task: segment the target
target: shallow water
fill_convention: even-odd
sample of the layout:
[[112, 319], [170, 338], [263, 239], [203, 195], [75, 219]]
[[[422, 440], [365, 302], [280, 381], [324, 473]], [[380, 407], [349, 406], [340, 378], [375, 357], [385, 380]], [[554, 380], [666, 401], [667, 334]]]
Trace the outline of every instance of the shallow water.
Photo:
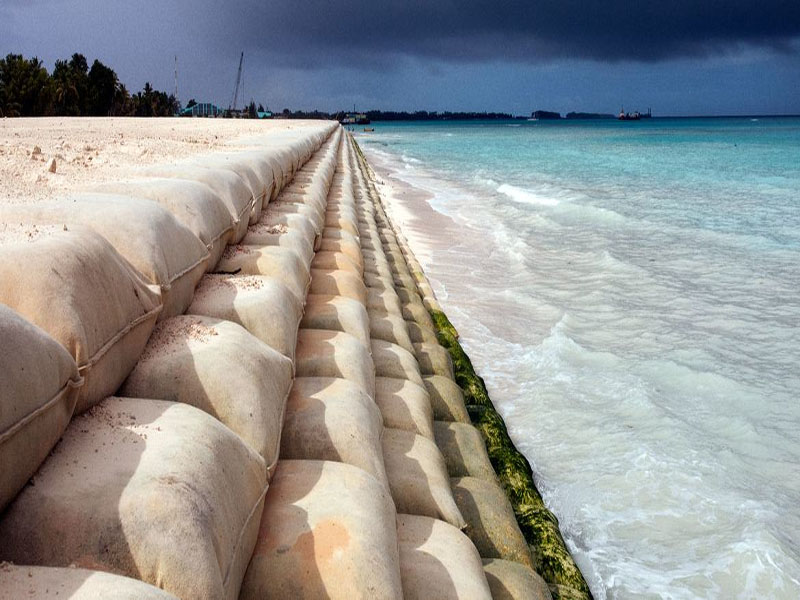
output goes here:
[[399, 177], [434, 194], [431, 205], [460, 223], [465, 233], [456, 239], [439, 240], [427, 268], [513, 436], [534, 467], [538, 482], [597, 598], [799, 598], [800, 589], [800, 119], [655, 119], [636, 123], [611, 121], [493, 123], [377, 124], [375, 133], [358, 140], [373, 157], [391, 157]]

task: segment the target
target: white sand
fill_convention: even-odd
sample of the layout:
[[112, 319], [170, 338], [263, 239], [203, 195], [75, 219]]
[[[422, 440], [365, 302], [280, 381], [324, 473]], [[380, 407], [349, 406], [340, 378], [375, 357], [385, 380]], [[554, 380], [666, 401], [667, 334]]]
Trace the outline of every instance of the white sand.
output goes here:
[[[238, 138], [324, 125], [322, 121], [277, 120], [260, 121], [250, 120], [183, 118], [34, 118], [11, 119], [0, 119], [0, 204], [45, 200], [96, 183], [130, 177], [136, 167], [173, 161], [190, 156], [224, 149]], [[54, 158], [55, 172], [50, 172], [49, 167]]]

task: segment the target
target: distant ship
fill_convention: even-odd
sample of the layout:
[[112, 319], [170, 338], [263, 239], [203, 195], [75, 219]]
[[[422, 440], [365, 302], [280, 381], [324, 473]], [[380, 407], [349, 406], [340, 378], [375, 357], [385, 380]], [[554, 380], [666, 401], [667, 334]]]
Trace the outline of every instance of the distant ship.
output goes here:
[[637, 121], [641, 119], [645, 119], [652, 118], [651, 108], [648, 108], [648, 113], [641, 113], [637, 111], [630, 113], [625, 112], [623, 107], [620, 112], [617, 118], [622, 121]]

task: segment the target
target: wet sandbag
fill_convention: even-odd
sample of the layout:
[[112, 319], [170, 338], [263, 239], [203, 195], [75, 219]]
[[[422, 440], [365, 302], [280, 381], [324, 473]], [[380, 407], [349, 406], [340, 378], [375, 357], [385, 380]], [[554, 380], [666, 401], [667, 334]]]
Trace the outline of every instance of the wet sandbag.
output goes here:
[[331, 295], [339, 295], [354, 299], [365, 305], [367, 301], [367, 290], [361, 277], [349, 271], [325, 269], [311, 269], [311, 282], [309, 290], [310, 294]]
[[253, 275], [238, 276], [230, 275], [209, 274], [204, 276], [196, 290], [194, 300], [187, 311], [188, 314], [202, 315], [234, 322], [240, 325], [257, 338], [290, 359], [294, 359], [294, 354], [299, 323], [303, 313], [303, 307], [300, 301], [284, 283], [272, 277]]
[[0, 600], [39, 599], [55, 598], [71, 600], [178, 600], [177, 597], [156, 587], [131, 578], [102, 572], [83, 569], [27, 566], [18, 566], [7, 563], [0, 563]]
[[406, 320], [407, 330], [408, 328], [409, 337], [413, 343], [438, 343], [438, 339], [435, 331], [425, 326], [420, 325], [416, 322]]
[[312, 261], [311, 268], [315, 269], [338, 270], [346, 270], [360, 276], [362, 271], [358, 264], [351, 259], [344, 253], [325, 251], [318, 251]]
[[451, 378], [438, 375], [428, 375], [423, 377], [424, 383], [429, 393], [435, 421], [452, 421], [464, 423], [471, 423], [465, 404], [462, 390]]
[[340, 377], [351, 381], [362, 387], [370, 397], [374, 398], [375, 384], [375, 373], [369, 350], [355, 336], [342, 332], [314, 329], [301, 329], [298, 335], [296, 354], [296, 373], [298, 377]]
[[5, 228], [0, 235], [0, 301], [43, 330], [65, 347], [75, 360], [85, 381], [79, 392], [75, 408], [76, 415], [115, 391], [134, 367], [152, 331], [161, 308], [160, 292], [156, 286], [149, 286], [104, 238], [91, 230], [77, 227], [65, 232], [62, 227], [41, 226], [32, 228]]
[[0, 371], [2, 378], [0, 389], [0, 513], [17, 494], [45, 459], [66, 428], [73, 413], [79, 389], [83, 382], [75, 362], [66, 349], [40, 329], [0, 303]]
[[388, 483], [384, 466], [381, 443], [383, 425], [381, 413], [369, 395], [355, 383], [339, 378], [297, 377], [288, 400], [280, 453], [281, 459], [303, 459], [328, 460], [346, 463], [363, 469], [372, 475], [388, 490]]
[[94, 187], [92, 191], [129, 196], [148, 199], [156, 202], [172, 214], [205, 244], [210, 254], [207, 269], [212, 270], [219, 260], [227, 244], [233, 240], [234, 233], [238, 224], [218, 195], [208, 186], [203, 183], [180, 179], [158, 178], [117, 182], [107, 182]]
[[261, 275], [273, 277], [285, 284], [300, 301], [304, 302], [310, 280], [310, 275], [308, 267], [297, 253], [289, 249], [276, 246], [229, 245], [218, 265], [217, 272], [226, 274]]
[[192, 405], [214, 416], [236, 433], [265, 459], [268, 469], [272, 469], [277, 459], [286, 400], [290, 390], [293, 374], [292, 361], [259, 340], [235, 323], [203, 316], [185, 315], [162, 322], [155, 330], [139, 362], [120, 390], [121, 395], [140, 398], [154, 398]]
[[238, 175], [227, 169], [217, 169], [189, 164], [181, 163], [166, 165], [154, 165], [143, 169], [141, 173], [156, 177], [184, 179], [205, 184], [212, 190], [223, 203], [230, 215], [235, 227], [230, 243], [238, 243], [246, 233], [253, 206], [252, 193], [244, 180]]
[[423, 384], [418, 365], [414, 355], [400, 346], [386, 341], [372, 339], [371, 344], [372, 354], [377, 376], [406, 379], [423, 386]]
[[532, 568], [533, 563], [529, 549], [516, 520], [513, 509], [504, 491], [498, 482], [471, 477], [451, 478], [451, 485], [456, 502], [467, 523], [465, 532], [473, 542], [483, 558], [500, 558], [521, 563]]
[[381, 411], [384, 425], [389, 428], [399, 429], [412, 432], [434, 440], [432, 413], [428, 393], [423, 387], [404, 379], [377, 377], [375, 402]]
[[209, 254], [204, 244], [169, 212], [153, 201], [117, 195], [85, 194], [57, 201], [4, 207], [0, 223], [33, 227], [45, 224], [60, 226], [64, 229], [80, 226], [89, 228], [105, 238], [150, 283], [160, 285], [163, 307], [159, 319], [183, 313], [190, 303], [197, 283], [206, 270]]
[[435, 327], [429, 313], [422, 302], [418, 301], [404, 301], [401, 294], [402, 294], [403, 288], [397, 285], [396, 289], [401, 298], [401, 303], [403, 307], [403, 315], [406, 320], [417, 322], [420, 325], [435, 330]]
[[306, 329], [321, 329], [346, 332], [356, 337], [365, 347], [369, 348], [370, 334], [370, 322], [365, 307], [358, 301], [344, 296], [309, 294], [306, 299], [305, 312], [300, 326]]
[[339, 462], [300, 460], [281, 460], [267, 495], [257, 544], [242, 586], [240, 600], [259, 600], [299, 598], [326, 598], [332, 600], [401, 600], [404, 594], [401, 584], [395, 509], [388, 494], [374, 477], [362, 469]]
[[263, 459], [228, 428], [204, 412], [184, 404], [153, 400], [110, 397], [80, 417], [75, 417], [50, 457], [0, 519], [0, 557], [18, 564], [60, 567], [71, 565], [118, 573], [156, 585], [181, 598], [205, 598], [236, 599], [258, 532], [258, 522], [266, 486], [266, 471]]
[[443, 521], [423, 516], [398, 514], [397, 529], [403, 590], [405, 600], [425, 600], [434, 598], [438, 600], [493, 600], [480, 557], [472, 542], [459, 530]]
[[489, 459], [485, 444], [479, 431], [472, 425], [465, 423], [434, 421], [433, 426], [435, 441], [445, 460], [450, 477], [464, 477], [468, 476], [480, 478], [489, 481], [496, 481], [496, 475]]
[[443, 520], [459, 528], [463, 528], [466, 524], [454, 500], [450, 486], [450, 480], [441, 454], [433, 441], [422, 436], [406, 431], [384, 428], [383, 447], [384, 462], [393, 499], [399, 512], [427, 516]]
[[552, 595], [545, 581], [532, 569], [517, 562], [499, 559], [483, 559], [484, 570], [492, 595], [493, 600], [552, 600]]
[[409, 336], [405, 320], [399, 315], [388, 314], [373, 310], [369, 315], [369, 322], [370, 334], [372, 338], [389, 342], [400, 346], [409, 352], [414, 353], [414, 346]]
[[415, 343], [413, 346], [415, 355], [419, 364], [420, 372], [424, 375], [440, 375], [451, 379], [455, 379], [453, 368], [452, 360], [447, 350], [437, 343]]

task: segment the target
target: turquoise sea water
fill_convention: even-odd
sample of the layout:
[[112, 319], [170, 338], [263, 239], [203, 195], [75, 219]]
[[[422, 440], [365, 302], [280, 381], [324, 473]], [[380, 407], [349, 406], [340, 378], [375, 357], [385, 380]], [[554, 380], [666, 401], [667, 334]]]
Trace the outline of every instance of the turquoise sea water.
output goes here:
[[597, 598], [800, 598], [800, 118], [660, 119], [626, 123], [614, 121], [376, 124], [376, 132], [358, 140], [375, 160], [390, 159], [398, 177], [433, 193], [432, 207], [451, 216], [464, 231], [438, 244], [427, 268], [520, 447], [534, 466], [540, 486]]

